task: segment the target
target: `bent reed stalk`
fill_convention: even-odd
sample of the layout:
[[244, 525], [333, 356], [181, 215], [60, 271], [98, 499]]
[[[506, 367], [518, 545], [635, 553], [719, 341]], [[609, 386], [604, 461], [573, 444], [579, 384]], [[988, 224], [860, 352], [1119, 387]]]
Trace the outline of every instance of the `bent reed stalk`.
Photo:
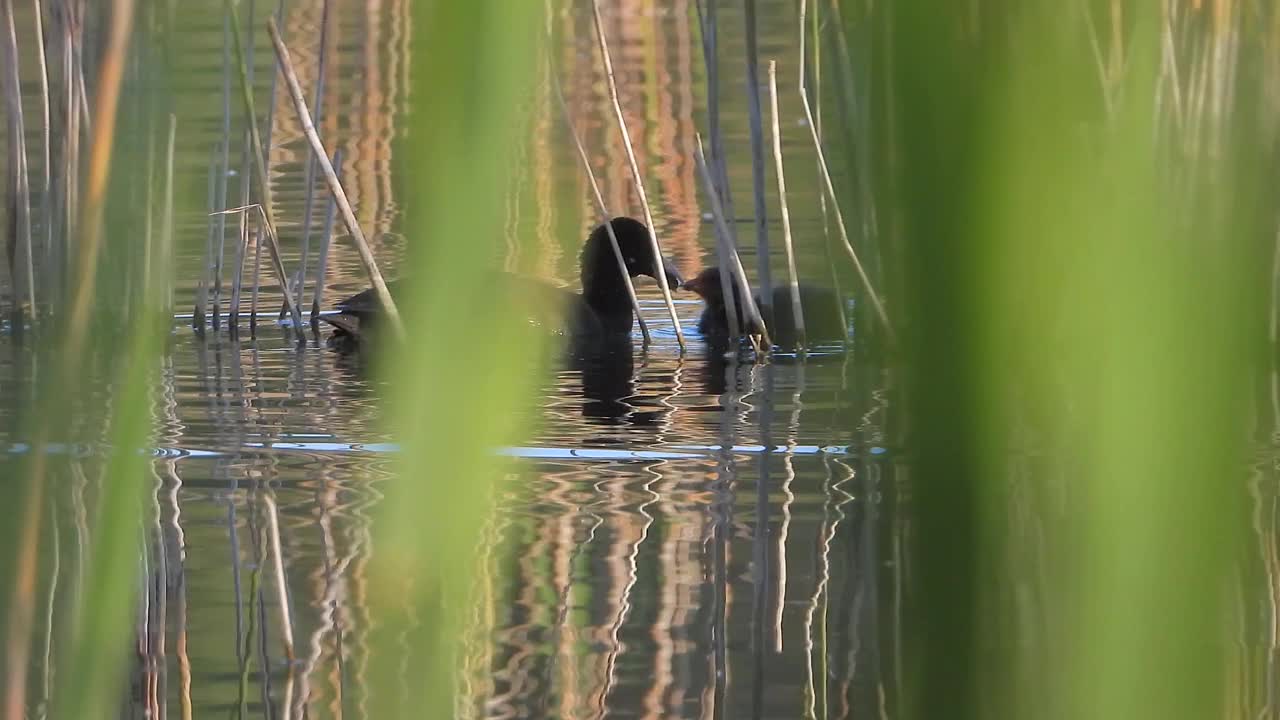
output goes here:
[[342, 214], [343, 219], [381, 305], [397, 338], [403, 340], [405, 336], [405, 330], [398, 310], [355, 216], [349, 201], [335, 172], [314, 125], [304, 97], [285, 46], [274, 18], [268, 18], [268, 29], [277, 57], [280, 72], [284, 75], [288, 91], [307, 140]]
[[[644, 216], [650, 239], [655, 263], [660, 269], [663, 265], [662, 252], [656, 233], [650, 208], [631, 139], [619, 99], [612, 63], [599, 6], [599, 0], [592, 0], [593, 17], [611, 99], [616, 118], [623, 138], [623, 143]], [[686, 347], [683, 331], [672, 299], [670, 289], [664, 272], [659, 271], [657, 280], [675, 332], [678, 344], [683, 353]]]
[[736, 281], [742, 289], [743, 302], [747, 320], [756, 326], [763, 341], [763, 349], [767, 350], [772, 344], [767, 328], [758, 308], [738, 252], [732, 243], [727, 222], [715, 186], [714, 180], [706, 161], [701, 134], [696, 134], [696, 142], [695, 157], [710, 200], [713, 217], [723, 239], [723, 248], [728, 260], [732, 265], [732, 273], [721, 275], [722, 283], [729, 283], [725, 288], [726, 309], [730, 320], [731, 332], [736, 319], [736, 310], [733, 306], [734, 296], [731, 283]]
[[558, 79], [552, 68], [552, 83], [567, 127], [575, 145], [582, 166], [588, 179], [598, 211], [607, 233], [616, 260], [618, 264], [631, 305], [642, 335], [644, 347], [648, 347], [651, 342], [650, 332], [641, 312], [637, 296], [614, 229], [611, 222], [612, 218], [590, 163], [589, 157], [575, 127]]
[[[824, 189], [833, 210], [840, 236], [844, 246], [887, 334], [889, 341], [893, 344], [897, 344], [896, 334], [882, 302], [850, 241], [843, 215], [833, 185], [821, 141], [817, 134], [816, 126], [808, 97], [804, 63], [804, 54], [802, 50], [799, 75], [799, 92], [806, 120], [817, 156]], [[808, 0], [801, 0], [799, 10], [801, 43], [805, 35], [805, 19]]]

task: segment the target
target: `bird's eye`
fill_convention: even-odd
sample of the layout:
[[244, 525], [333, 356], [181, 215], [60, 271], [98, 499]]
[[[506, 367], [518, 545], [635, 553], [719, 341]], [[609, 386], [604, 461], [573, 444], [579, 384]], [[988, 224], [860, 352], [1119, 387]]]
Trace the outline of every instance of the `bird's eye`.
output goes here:
[[629, 265], [634, 264], [637, 262], [635, 257], [627, 257], [625, 262]]

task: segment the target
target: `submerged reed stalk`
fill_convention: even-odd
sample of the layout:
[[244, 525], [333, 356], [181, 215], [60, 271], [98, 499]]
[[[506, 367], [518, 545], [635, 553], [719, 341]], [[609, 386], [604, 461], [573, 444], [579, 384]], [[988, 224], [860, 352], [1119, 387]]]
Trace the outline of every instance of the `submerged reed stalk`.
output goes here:
[[608, 209], [597, 181], [588, 156], [574, 125], [558, 79], [552, 69], [552, 82], [567, 127], [574, 142], [582, 166], [587, 176], [598, 211], [605, 228], [631, 302], [633, 311], [642, 334], [644, 347], [652, 343], [648, 327], [641, 313], [637, 296], [611, 221], [612, 216]]
[[286, 79], [286, 85], [297, 115], [317, 161], [342, 214], [344, 221], [381, 305], [397, 338], [402, 340], [406, 334], [396, 305], [377, 266], [376, 261], [355, 216], [348, 199], [336, 175], [310, 116], [303, 94], [274, 18], [269, 18], [268, 29], [277, 57], [279, 69]]
[[722, 240], [721, 251], [730, 267], [731, 272], [726, 273], [722, 271], [721, 278], [732, 337], [741, 337], [735, 327], [737, 316], [735, 305], [735, 296], [732, 283], [736, 282], [742, 288], [741, 297], [746, 311], [744, 315], [748, 323], [754, 325], [758, 329], [766, 347], [771, 345], [770, 336], [755, 300], [741, 260], [732, 242], [724, 212], [715, 188], [715, 183], [706, 161], [700, 133], [696, 138], [695, 158], [710, 200], [713, 218]]
[[[238, 13], [236, 0], [225, 0], [232, 19], [232, 34], [238, 59], [240, 82], [243, 102], [250, 127], [249, 131], [256, 178], [258, 183], [265, 224], [270, 226], [267, 231], [272, 268], [279, 283], [295, 327], [300, 329], [302, 325], [301, 313], [289, 290], [288, 278], [277, 243], [270, 184], [267, 172], [265, 152], [254, 109], [253, 96], [246, 65], [243, 44], [240, 34]], [[275, 27], [274, 19], [269, 19], [270, 27]]]
[[[799, 76], [799, 92], [811, 137], [816, 151], [824, 189], [833, 210], [842, 242], [888, 336], [890, 342], [896, 344], [896, 335], [882, 302], [849, 239], [842, 212], [833, 185], [820, 138], [818, 137], [806, 87], [806, 81], [802, 54], [802, 59]], [[802, 39], [805, 33], [804, 24], [807, 0], [800, 0], [800, 24]]]
[[806, 335], [798, 281], [798, 276], [793, 246], [788, 203], [787, 198], [781, 141], [777, 89], [777, 63], [773, 59], [769, 63], [769, 87], [773, 149], [783, 231], [783, 240], [788, 266], [790, 295], [798, 348], [804, 348]]
[[[658, 241], [650, 208], [631, 139], [621, 107], [611, 59], [599, 6], [599, 0], [592, 0], [593, 16], [613, 108], [622, 136], [631, 172], [640, 201], [650, 239], [653, 255], [657, 268], [662, 266], [662, 252]], [[659, 271], [657, 279], [681, 350], [685, 350], [685, 342], [682, 329], [675, 308], [665, 274]]]

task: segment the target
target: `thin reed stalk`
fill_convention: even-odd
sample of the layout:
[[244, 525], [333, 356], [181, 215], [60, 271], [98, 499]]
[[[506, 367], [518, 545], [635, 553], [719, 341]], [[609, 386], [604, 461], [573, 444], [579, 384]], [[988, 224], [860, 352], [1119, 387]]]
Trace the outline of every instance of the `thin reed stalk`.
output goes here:
[[[230, 305], [228, 311], [228, 331], [233, 335], [238, 335], [239, 329], [240, 308], [242, 299], [244, 259], [248, 248], [250, 237], [249, 219], [242, 213], [239, 218], [238, 239], [232, 271], [232, 283]], [[240, 185], [240, 207], [247, 207], [250, 200], [251, 175], [248, 171], [248, 147], [251, 140], [246, 137], [242, 142]], [[251, 131], [245, 131], [242, 136], [246, 135]]]
[[252, 284], [250, 296], [250, 309], [249, 318], [251, 338], [256, 338], [258, 307], [259, 294], [260, 290], [262, 261], [261, 254], [263, 233], [260, 228], [256, 228], [253, 234], [254, 257], [253, 262]]
[[760, 301], [767, 305], [772, 302], [772, 282], [767, 217], [764, 138], [758, 66], [756, 0], [744, 0], [746, 59], [746, 84], [750, 141], [751, 147], [754, 221], [756, 233], [756, 244], [757, 282], [760, 288]]
[[[662, 267], [662, 252], [657, 238], [651, 211], [632, 143], [620, 102], [610, 54], [599, 6], [599, 0], [592, 0], [593, 16], [613, 108], [622, 135], [624, 147], [644, 216], [656, 267]], [[674, 329], [681, 352], [685, 349], [685, 340], [672, 298], [665, 273], [658, 272], [658, 283]]]
[[40, 192], [41, 221], [44, 233], [43, 251], [47, 260], [53, 244], [52, 209], [50, 194], [52, 165], [51, 134], [51, 107], [48, 66], [44, 33], [44, 24], [42, 0], [33, 0], [34, 40], [36, 44], [36, 60], [38, 67], [38, 79], [40, 87], [40, 96], [42, 168]]
[[[220, 143], [220, 161], [218, 165], [217, 190], [217, 199], [211, 212], [223, 210], [227, 207], [231, 133], [230, 108], [231, 84], [230, 55], [231, 37], [231, 20], [229, 14], [224, 14], [223, 31], [222, 76], [222, 134]], [[226, 215], [218, 212], [216, 230], [216, 254], [214, 258], [214, 270], [213, 293], [211, 303], [211, 317], [213, 330], [218, 333], [221, 324], [222, 280], [225, 253]]]
[[[277, 94], [277, 72], [272, 72], [263, 141], [263, 153], [269, 163], [274, 132], [275, 110]], [[255, 243], [255, 254], [253, 284], [251, 302], [250, 337], [256, 337], [261, 273], [261, 246]], [[296, 297], [300, 303], [302, 291], [295, 280], [284, 290], [289, 297]], [[284, 0], [278, 0], [275, 16], [277, 22], [282, 22], [284, 10]], [[287, 304], [282, 303], [278, 319], [282, 320], [288, 311]], [[253, 15], [249, 19], [248, 37], [252, 38]], [[302, 266], [305, 267], [305, 259]]]
[[208, 223], [205, 252], [203, 257], [201, 277], [198, 283], [193, 311], [192, 329], [199, 335], [203, 335], [206, 327], [206, 308], [210, 298], [211, 271], [214, 247], [214, 232], [219, 222], [224, 220], [222, 216], [215, 217], [217, 194], [218, 147], [216, 143], [209, 157], [208, 173], [207, 202]]
[[[802, 53], [799, 77], [799, 91], [808, 126], [818, 159], [824, 189], [832, 208], [843, 245], [884, 327], [890, 342], [896, 344], [896, 335], [883, 304], [849, 239], [842, 212], [833, 185], [820, 138], [817, 134], [816, 127], [807, 91], [807, 86]], [[805, 35], [805, 17], [808, 0], [800, 0], [800, 18], [801, 38]]]
[[[323, 301], [326, 281], [328, 260], [332, 234], [336, 211], [336, 202], [335, 197], [331, 195], [327, 204], [324, 226], [313, 286], [313, 294], [310, 319], [314, 333], [319, 334], [319, 320], [320, 308]], [[342, 149], [338, 148], [334, 153], [332, 161], [335, 176], [340, 182], [342, 170]]]
[[[284, 268], [276, 238], [273, 204], [261, 134], [259, 130], [254, 109], [253, 95], [245, 59], [244, 43], [241, 38], [236, 0], [225, 0], [232, 19], [232, 33], [238, 61], [242, 98], [247, 114], [254, 167], [259, 190], [269, 243], [271, 266], [279, 283], [295, 327], [300, 329], [302, 325], [301, 313], [290, 292], [287, 274]], [[269, 22], [272, 28], [275, 24], [273, 17]]]
[[268, 19], [268, 28], [277, 56], [278, 66], [286, 81], [286, 85], [297, 115], [316, 159], [342, 214], [344, 222], [350, 234], [381, 305], [397, 338], [404, 339], [404, 328], [397, 307], [388, 289], [344, 191], [314, 126], [285, 45], [281, 37], [275, 19]]
[[[10, 231], [7, 248], [14, 289], [14, 307], [19, 310], [18, 317], [35, 314], [35, 304], [29, 179], [26, 154], [24, 113], [22, 106], [17, 38], [11, 0], [3, 0], [5, 57], [8, 68], [5, 79], [5, 92], [8, 120], [8, 139], [10, 184], [9, 213]], [[21, 322], [15, 322], [15, 332], [20, 328]], [[24, 302], [27, 309], [21, 309]]]
[[[703, 0], [698, 0], [701, 39], [707, 75], [707, 104], [709, 160], [731, 236], [732, 243], [736, 248], [736, 237], [735, 214], [728, 176], [719, 117], [718, 15], [716, 2], [707, 2], [704, 9]], [[728, 267], [722, 267], [722, 273], [728, 275]]]
[[[309, 259], [312, 232], [316, 171], [314, 154], [308, 153], [305, 163], [304, 180], [305, 193], [303, 207], [302, 247], [298, 270], [295, 276], [296, 290], [299, 299], [303, 295]], [[330, 0], [324, 0], [321, 12], [321, 24], [318, 45], [317, 76], [312, 100], [311, 113], [316, 123], [323, 123], [323, 106], [327, 60], [327, 51], [331, 4]], [[313, 307], [313, 325], [318, 308]], [[281, 308], [281, 318], [285, 311]]]
[[798, 281], [798, 276], [793, 246], [782, 151], [777, 90], [777, 63], [773, 59], [769, 63], [769, 89], [771, 116], [772, 143], [783, 231], [783, 240], [788, 266], [790, 291], [793, 317], [796, 333], [796, 344], [798, 349], [804, 349], [806, 335]]
[[741, 337], [736, 327], [737, 315], [733, 283], [737, 282], [742, 289], [741, 294], [747, 322], [757, 328], [767, 348], [771, 343], [767, 328], [753, 296], [750, 285], [740, 258], [732, 243], [724, 213], [715, 186], [714, 181], [706, 160], [700, 133], [696, 138], [697, 144], [695, 157], [709, 197], [713, 218], [722, 240], [721, 251], [730, 265], [730, 272], [722, 272], [721, 277], [731, 334], [733, 338]]
[[604, 199], [584, 146], [574, 125], [558, 79], [552, 68], [552, 82], [566, 125], [574, 142], [582, 166], [588, 179], [600, 218], [605, 227], [638, 324], [643, 338], [644, 347], [650, 346], [651, 338], [647, 324], [642, 315], [631, 277], [611, 222], [612, 216]]
[[[849, 325], [845, 308], [845, 297], [831, 242], [830, 217], [827, 198], [824, 192], [818, 194], [822, 224], [822, 235], [824, 255], [837, 300], [836, 307], [842, 330], [842, 337], [847, 344]], [[813, 34], [813, 79], [815, 88], [814, 103], [814, 114], [817, 134], [821, 143], [823, 136], [822, 86], [822, 59], [820, 4], [815, 4], [810, 27]], [[802, 74], [807, 57], [805, 45], [806, 34], [802, 17], [799, 54]], [[816, 168], [821, 183], [821, 167]]]
[[[172, 264], [174, 241], [174, 187], [176, 124], [176, 115], [171, 113], [168, 117], [166, 159], [164, 186], [164, 199], [159, 250], [158, 267], [167, 268]], [[153, 304], [148, 305], [147, 312], [152, 312], [156, 308], [162, 308], [166, 315], [171, 315], [172, 299], [171, 277], [166, 273], [159, 277], [160, 295]]]

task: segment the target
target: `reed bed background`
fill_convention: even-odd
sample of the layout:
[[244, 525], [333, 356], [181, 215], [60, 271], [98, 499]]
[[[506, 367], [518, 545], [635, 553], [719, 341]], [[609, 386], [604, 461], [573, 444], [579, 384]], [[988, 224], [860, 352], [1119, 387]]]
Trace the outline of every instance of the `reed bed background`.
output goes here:
[[[806, 715], [835, 718], [859, 690], [825, 618], [842, 613], [876, 639], [877, 695], [885, 716], [1192, 717], [1272, 714], [1276, 538], [1269, 510], [1280, 387], [1276, 369], [1280, 239], [1275, 202], [1280, 16], [1269, 4], [1206, 0], [879, 4], [800, 0], [794, 16], [798, 85], [788, 93], [760, 81], [756, 2], [744, 0], [746, 58], [728, 58], [720, 44], [722, 1], [687, 7], [701, 40], [706, 145], [681, 149], [685, 166], [698, 173], [724, 278], [771, 298], [769, 168], [818, 188], [831, 274], [854, 300], [852, 352], [869, 360], [852, 378], [862, 415], [842, 421], [896, 452], [887, 465], [828, 459], [812, 579], [796, 611], [788, 603], [792, 455], [758, 454], [752, 518], [736, 517], [737, 421], [754, 412], [753, 444], [796, 443], [806, 369], [768, 361], [769, 335], [719, 368], [724, 423], [702, 527], [683, 541], [706, 548], [712, 678], [728, 677], [734, 573], [749, 574], [754, 688], [767, 692], [766, 657], [783, 643], [783, 614], [798, 612], [806, 632]], [[0, 553], [6, 718], [108, 716], [137, 710], [194, 717], [178, 464], [149, 453], [175, 424], [171, 350], [176, 283], [196, 285], [190, 324], [210, 340], [207, 378], [234, 399], [218, 416], [247, 442], [269, 442], [239, 343], [254, 340], [280, 301], [290, 342], [309, 342], [301, 311], [310, 277], [312, 342], [333, 244], [352, 242], [372, 283], [381, 282], [367, 220], [346, 196], [337, 139], [323, 137], [324, 89], [287, 72], [264, 83], [252, 52], [270, 41], [281, 67], [293, 50], [251, 0], [227, 0], [222, 27], [221, 129], [213, 147], [188, 147], [172, 31], [182, 14], [172, 2], [37, 0], [26, 13], [4, 0], [7, 334], [22, 381], [5, 390], [16, 410]], [[414, 102], [395, 163], [407, 194], [408, 261], [418, 284], [395, 300], [414, 321], [379, 370], [397, 390], [387, 401], [400, 481], [379, 484], [344, 539], [319, 515], [328, 572], [316, 603], [329, 609], [314, 637], [297, 634], [286, 523], [271, 479], [232, 486], [227, 521], [230, 557], [255, 559], [246, 578], [232, 561], [238, 714], [306, 715], [323, 634], [344, 642], [335, 579], [356, 562], [371, 623], [361, 638], [360, 706], [366, 717], [474, 716], [499, 699], [490, 640], [513, 585], [550, 587], [558, 599], [550, 677], [605, 700], [615, 692], [617, 652], [589, 668], [585, 640], [594, 630], [568, 612], [572, 584], [515, 558], [552, 546], [567, 568], [603, 555], [617, 566], [606, 587], [613, 647], [637, 600], [638, 556], [661, 543], [661, 481], [625, 533], [590, 509], [583, 542], [512, 540], [511, 517], [495, 510], [509, 466], [491, 450], [522, 438], [547, 352], [484, 279], [537, 241], [502, 232], [538, 122], [578, 127], [569, 103], [551, 103], [551, 73], [582, 74], [548, 59], [557, 47], [590, 47], [619, 125], [617, 145], [586, 149], [633, 176], [638, 197], [551, 198], [559, 223], [642, 205], [646, 144], [632, 143], [602, 5], [418, 2], [403, 20], [416, 30], [408, 78]], [[309, 132], [298, 267], [288, 267], [268, 161], [278, 107], [288, 107]], [[730, 101], [750, 106], [751, 203], [733, 186], [719, 107]], [[197, 281], [177, 276], [176, 226], [198, 216], [207, 227]], [[814, 150], [809, 169], [782, 154], [776, 107], [802, 116]], [[178, 183], [175, 153], [210, 157], [207, 181]], [[749, 280], [734, 208], [750, 206], [756, 268]], [[845, 550], [832, 545], [856, 508], [864, 535]], [[748, 399], [794, 387], [792, 414]], [[832, 562], [861, 569], [852, 587], [830, 588]], [[702, 707], [730, 712], [725, 682], [714, 682]], [[332, 9], [326, 0], [314, 60], [323, 69]], [[719, 83], [729, 62], [748, 67], [746, 89]], [[750, 569], [732, 551], [735, 533], [751, 537]], [[686, 344], [668, 296], [674, 337]]]

